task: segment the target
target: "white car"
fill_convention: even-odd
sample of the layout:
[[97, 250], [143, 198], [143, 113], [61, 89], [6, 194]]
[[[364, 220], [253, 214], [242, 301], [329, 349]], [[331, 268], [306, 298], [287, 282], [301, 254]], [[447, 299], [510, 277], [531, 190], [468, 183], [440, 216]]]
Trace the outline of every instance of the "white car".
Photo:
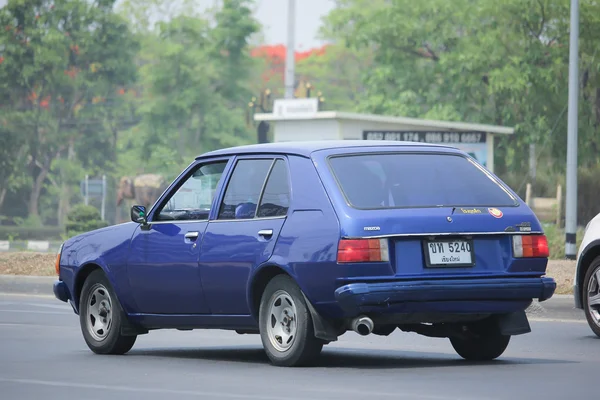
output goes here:
[[574, 288], [575, 307], [584, 310], [589, 325], [593, 332], [600, 337], [600, 213], [589, 222], [585, 229], [583, 240], [580, 246], [577, 257], [577, 265], [574, 280]]

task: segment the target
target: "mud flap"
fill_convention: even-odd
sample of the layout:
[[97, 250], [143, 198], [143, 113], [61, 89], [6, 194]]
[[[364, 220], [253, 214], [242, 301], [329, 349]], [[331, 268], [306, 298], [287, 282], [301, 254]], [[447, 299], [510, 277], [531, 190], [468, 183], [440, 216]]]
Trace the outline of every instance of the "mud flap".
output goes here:
[[525, 311], [520, 311], [512, 313], [497, 315], [496, 317], [496, 321], [499, 331], [502, 335], [511, 336], [519, 335], [529, 333], [531, 332], [531, 328]]
[[315, 310], [313, 306], [304, 293], [303, 294], [304, 300], [311, 314], [314, 330], [314, 334], [316, 338], [324, 340], [330, 342], [337, 341], [338, 337], [337, 332], [333, 325], [324, 318]]

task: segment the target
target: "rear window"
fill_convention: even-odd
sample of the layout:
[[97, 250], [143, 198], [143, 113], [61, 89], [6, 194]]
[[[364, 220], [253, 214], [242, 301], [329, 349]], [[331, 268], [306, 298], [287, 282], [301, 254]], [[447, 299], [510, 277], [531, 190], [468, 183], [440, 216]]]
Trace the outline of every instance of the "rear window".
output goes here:
[[516, 205], [516, 200], [489, 175], [464, 156], [424, 153], [393, 153], [391, 154], [372, 154], [330, 157], [329, 162], [340, 187], [350, 205], [356, 208], [365, 209], [434, 207], [495, 207]]

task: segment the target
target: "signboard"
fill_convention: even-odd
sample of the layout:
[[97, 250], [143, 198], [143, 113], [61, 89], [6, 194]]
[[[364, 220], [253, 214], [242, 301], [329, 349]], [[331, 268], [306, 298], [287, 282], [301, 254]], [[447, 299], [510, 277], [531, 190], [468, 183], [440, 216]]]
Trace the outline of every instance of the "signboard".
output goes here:
[[106, 179], [105, 175], [102, 176], [102, 179], [89, 179], [89, 175], [86, 175], [84, 180], [80, 182], [80, 190], [81, 194], [84, 198], [84, 202], [86, 205], [90, 204], [90, 198], [93, 200], [99, 200], [101, 204], [100, 205], [101, 217], [103, 221], [105, 219], [106, 197], [107, 188]]
[[[88, 190], [87, 195], [91, 197], [96, 197], [100, 198], [102, 196], [103, 192], [104, 185], [102, 179], [88, 179], [87, 186]], [[86, 195], [86, 183], [83, 179], [80, 183], [80, 191], [83, 197], [87, 196]]]
[[486, 133], [469, 131], [468, 132], [446, 131], [397, 131], [375, 130], [365, 130], [363, 133], [363, 140], [378, 140], [401, 141], [417, 142], [435, 144], [443, 144], [457, 148], [467, 153], [483, 165], [487, 167], [488, 161], [488, 150]]
[[318, 98], [300, 98], [296, 99], [278, 99], [274, 101], [273, 114], [278, 117], [292, 118], [295, 117], [304, 117], [311, 116], [318, 112], [319, 104]]

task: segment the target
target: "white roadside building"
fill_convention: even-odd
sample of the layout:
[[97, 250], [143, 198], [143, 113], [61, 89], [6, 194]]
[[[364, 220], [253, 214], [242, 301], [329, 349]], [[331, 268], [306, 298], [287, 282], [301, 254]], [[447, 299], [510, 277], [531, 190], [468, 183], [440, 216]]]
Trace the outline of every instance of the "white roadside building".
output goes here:
[[514, 134], [514, 129], [510, 127], [468, 123], [431, 120], [333, 111], [318, 111], [318, 99], [309, 98], [307, 99], [284, 99], [275, 101], [272, 113], [254, 114], [255, 121], [267, 123], [273, 128], [273, 142], [324, 140], [394, 140], [444, 144], [456, 147], [468, 153], [493, 172], [494, 168], [494, 135]]

